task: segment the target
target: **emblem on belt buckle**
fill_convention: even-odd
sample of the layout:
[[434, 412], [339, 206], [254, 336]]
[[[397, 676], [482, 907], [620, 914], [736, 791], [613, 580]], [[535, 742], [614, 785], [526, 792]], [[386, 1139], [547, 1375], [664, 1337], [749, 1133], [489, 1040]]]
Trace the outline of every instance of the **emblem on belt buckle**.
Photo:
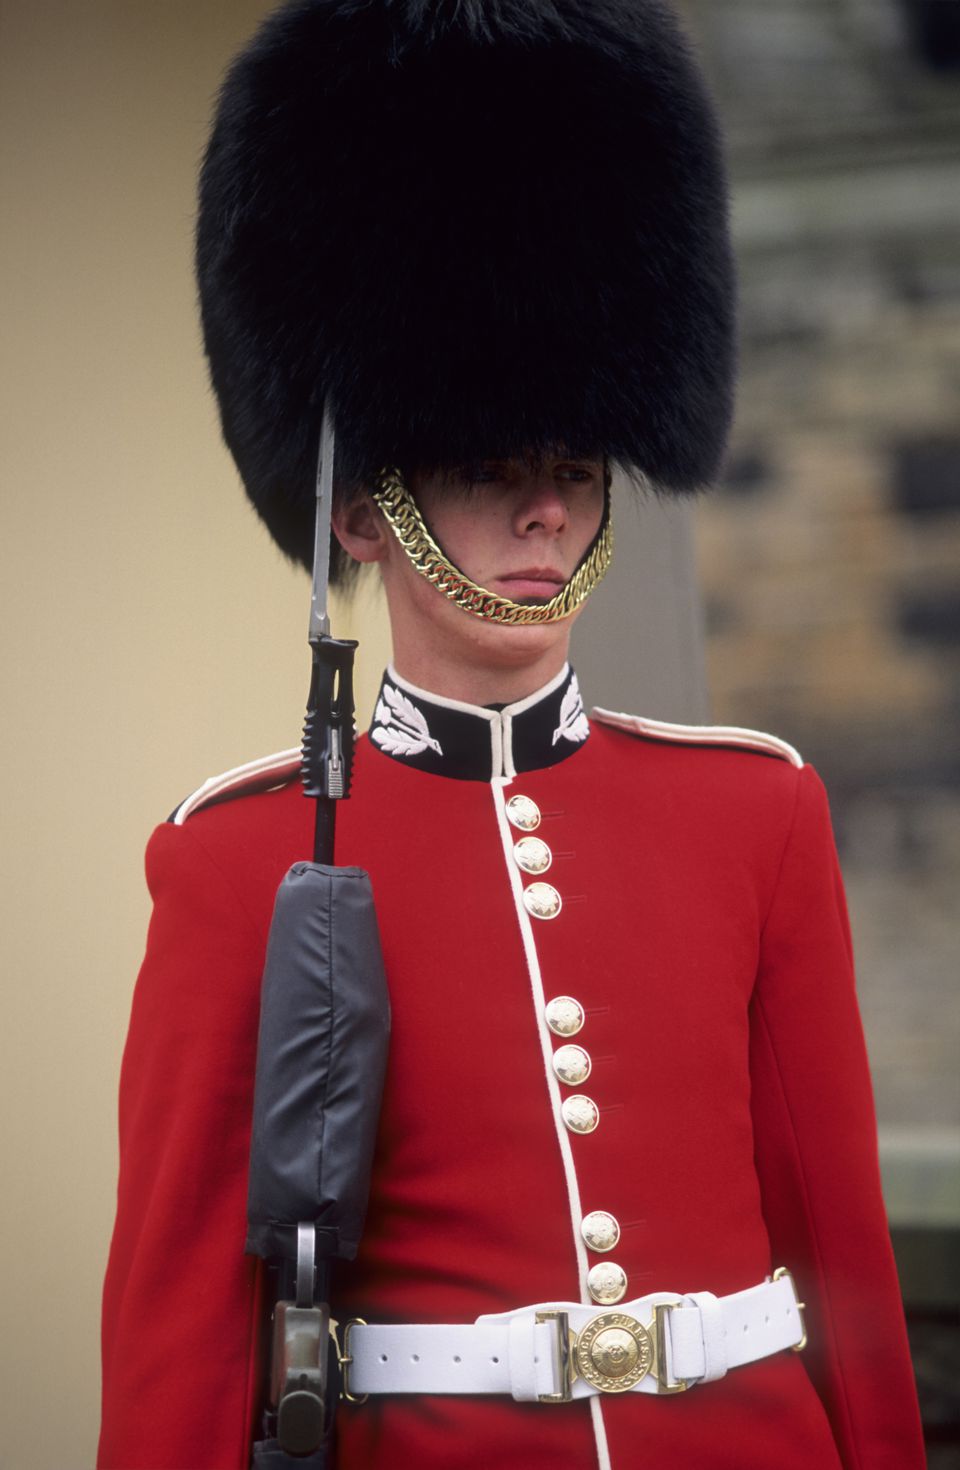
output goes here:
[[616, 1393], [627, 1391], [641, 1381], [650, 1370], [654, 1361], [654, 1344], [649, 1330], [634, 1318], [623, 1313], [608, 1312], [593, 1318], [578, 1335], [575, 1348], [576, 1370], [583, 1379], [601, 1392]]

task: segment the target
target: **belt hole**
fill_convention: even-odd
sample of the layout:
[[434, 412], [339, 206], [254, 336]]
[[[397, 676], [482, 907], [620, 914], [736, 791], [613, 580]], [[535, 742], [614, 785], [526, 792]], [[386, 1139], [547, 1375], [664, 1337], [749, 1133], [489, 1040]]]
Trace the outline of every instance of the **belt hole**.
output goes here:
[[385, 1364], [388, 1360], [388, 1355], [384, 1354], [380, 1354], [380, 1362]]
[[411, 1360], [412, 1362], [417, 1363], [420, 1361], [420, 1356], [417, 1354], [413, 1354]]
[[770, 1318], [768, 1314], [764, 1316], [764, 1320], [765, 1324], [769, 1324]]
[[461, 1363], [462, 1359], [459, 1355], [455, 1355], [453, 1361], [458, 1364]]
[[490, 1359], [493, 1364], [499, 1364], [499, 1356], [495, 1356]]

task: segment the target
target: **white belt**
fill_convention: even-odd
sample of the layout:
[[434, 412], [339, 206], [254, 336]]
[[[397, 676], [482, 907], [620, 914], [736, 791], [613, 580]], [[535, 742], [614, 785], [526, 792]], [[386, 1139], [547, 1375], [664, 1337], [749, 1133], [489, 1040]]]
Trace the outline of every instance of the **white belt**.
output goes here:
[[711, 1293], [656, 1293], [604, 1311], [577, 1303], [545, 1303], [478, 1318], [474, 1324], [438, 1325], [369, 1325], [359, 1320], [346, 1324], [342, 1356], [345, 1395], [354, 1400], [370, 1394], [510, 1394], [516, 1401], [564, 1402], [600, 1393], [624, 1392], [676, 1393], [696, 1383], [717, 1380], [730, 1369], [790, 1348], [800, 1350], [806, 1341], [801, 1308], [790, 1273], [781, 1267], [771, 1280], [719, 1299]]

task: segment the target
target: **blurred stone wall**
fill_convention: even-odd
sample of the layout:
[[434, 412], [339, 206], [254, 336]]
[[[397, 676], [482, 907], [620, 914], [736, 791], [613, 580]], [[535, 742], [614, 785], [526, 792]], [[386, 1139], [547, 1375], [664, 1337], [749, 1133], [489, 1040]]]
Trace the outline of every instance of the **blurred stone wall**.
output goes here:
[[757, 726], [784, 735], [820, 768], [830, 791], [858, 949], [861, 999], [874, 1073], [891, 1218], [927, 1225], [960, 1225], [960, 1097], [956, 981], [960, 926], [960, 237], [960, 5], [957, 0], [687, 0], [683, 6], [719, 100], [729, 143], [742, 297], [742, 365], [737, 424], [725, 484], [696, 514], [707, 623], [707, 657], [714, 721]]

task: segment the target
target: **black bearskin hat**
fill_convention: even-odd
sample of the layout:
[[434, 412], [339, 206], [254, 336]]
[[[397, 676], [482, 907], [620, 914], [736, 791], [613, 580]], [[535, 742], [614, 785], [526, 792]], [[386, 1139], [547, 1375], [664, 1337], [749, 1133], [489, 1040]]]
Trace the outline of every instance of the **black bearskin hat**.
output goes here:
[[283, 551], [309, 565], [312, 556], [315, 470], [323, 403], [328, 397], [336, 426], [338, 492], [369, 483], [383, 466], [428, 470], [559, 449], [572, 456], [602, 455], [670, 492], [701, 488], [718, 473], [731, 411], [734, 368], [734, 285], [721, 148], [712, 108], [691, 50], [665, 0], [290, 0], [268, 18], [226, 75], [201, 176], [197, 262], [204, 337], [225, 436], [252, 500]]

